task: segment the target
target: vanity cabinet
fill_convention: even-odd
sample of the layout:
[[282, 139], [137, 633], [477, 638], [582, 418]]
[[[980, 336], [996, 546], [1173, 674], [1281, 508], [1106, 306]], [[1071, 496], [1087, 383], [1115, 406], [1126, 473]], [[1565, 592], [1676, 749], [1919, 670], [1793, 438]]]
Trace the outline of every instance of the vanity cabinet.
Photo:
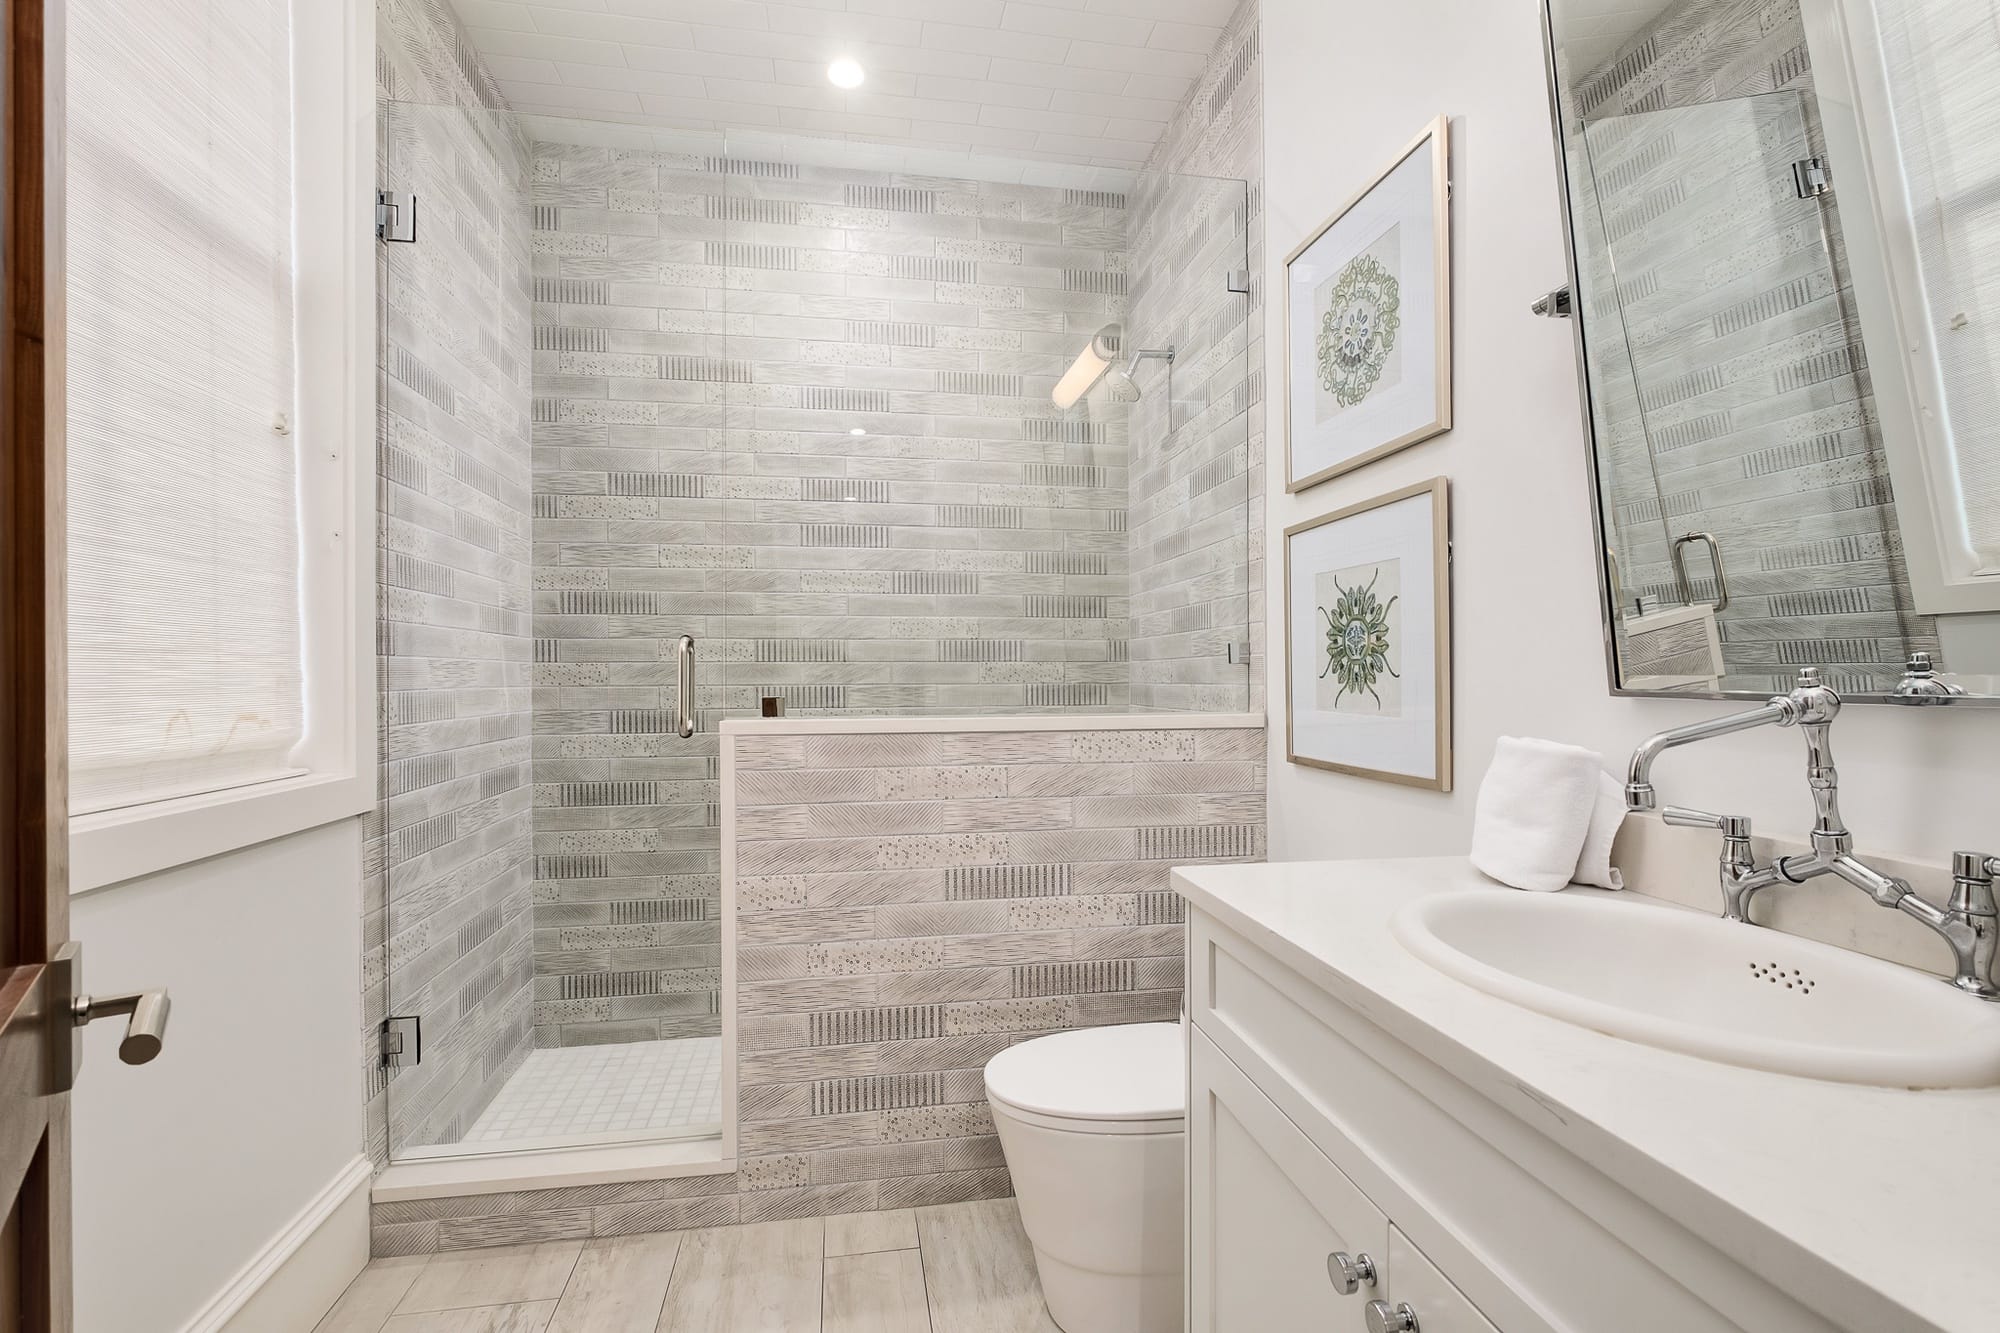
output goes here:
[[[1189, 916], [1188, 1328], [1194, 1333], [1294, 1330], [1364, 1333], [1370, 1301], [1385, 1302], [1373, 1325], [1396, 1330], [1395, 1311], [1410, 1306], [1420, 1333], [1830, 1333], [1845, 1326], [1810, 1308], [1551, 1139], [1524, 1118], [1419, 1054], [1373, 1020], [1370, 994], [1321, 988], [1195, 905]], [[1337, 1255], [1365, 1256], [1375, 1278], [1347, 1295]]]
[[1253, 1329], [1364, 1329], [1369, 1301], [1383, 1301], [1390, 1311], [1391, 1329], [1398, 1304], [1419, 1312], [1422, 1333], [1494, 1333], [1494, 1327], [1335, 1165], [1199, 1031], [1189, 1034], [1193, 1098], [1188, 1116], [1193, 1260], [1191, 1265], [1192, 1333], [1222, 1333]]

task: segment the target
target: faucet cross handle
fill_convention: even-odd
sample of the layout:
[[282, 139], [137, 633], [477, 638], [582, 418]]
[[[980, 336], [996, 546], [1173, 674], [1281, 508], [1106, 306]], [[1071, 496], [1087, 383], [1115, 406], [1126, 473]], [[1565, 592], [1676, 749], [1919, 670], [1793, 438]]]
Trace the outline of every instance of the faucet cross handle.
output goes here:
[[1749, 818], [1737, 815], [1722, 815], [1676, 806], [1667, 806], [1661, 813], [1662, 822], [1674, 826], [1711, 828], [1721, 831], [1729, 840], [1748, 840], [1751, 836], [1751, 822]]

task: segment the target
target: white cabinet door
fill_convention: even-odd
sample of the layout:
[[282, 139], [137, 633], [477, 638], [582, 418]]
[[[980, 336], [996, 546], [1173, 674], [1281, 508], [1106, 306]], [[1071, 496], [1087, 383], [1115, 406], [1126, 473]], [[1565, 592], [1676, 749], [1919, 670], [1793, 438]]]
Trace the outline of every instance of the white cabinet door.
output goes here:
[[1250, 1333], [1254, 1330], [1361, 1330], [1366, 1301], [1382, 1295], [1381, 1281], [1344, 1295], [1329, 1273], [1329, 1256], [1341, 1252], [1386, 1267], [1389, 1226], [1383, 1214], [1201, 1032], [1190, 1029], [1189, 1157], [1190, 1161], [1190, 1333]]
[[1496, 1327], [1475, 1306], [1402, 1232], [1391, 1225], [1388, 1246], [1387, 1295], [1383, 1297], [1392, 1307], [1405, 1304], [1414, 1312], [1420, 1333], [1499, 1333]]

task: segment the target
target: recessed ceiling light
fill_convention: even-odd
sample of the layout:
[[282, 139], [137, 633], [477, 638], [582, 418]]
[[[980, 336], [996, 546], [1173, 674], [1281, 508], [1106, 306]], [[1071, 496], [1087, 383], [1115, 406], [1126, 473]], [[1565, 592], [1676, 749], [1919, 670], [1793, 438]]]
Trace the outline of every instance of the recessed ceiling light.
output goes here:
[[856, 437], [866, 436], [867, 432], [866, 429], [861, 427], [850, 428], [849, 435]]
[[828, 67], [827, 76], [834, 85], [843, 89], [852, 89], [861, 86], [865, 80], [866, 74], [862, 66], [854, 60], [847, 58], [834, 60]]

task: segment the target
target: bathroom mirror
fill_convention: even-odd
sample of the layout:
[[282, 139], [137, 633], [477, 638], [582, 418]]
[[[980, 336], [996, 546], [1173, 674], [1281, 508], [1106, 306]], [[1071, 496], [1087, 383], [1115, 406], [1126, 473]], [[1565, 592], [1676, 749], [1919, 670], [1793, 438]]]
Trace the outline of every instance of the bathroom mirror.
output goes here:
[[1571, 318], [1586, 411], [1611, 685], [1615, 693], [1760, 698], [1786, 687], [1799, 666], [1816, 666], [1848, 697], [1913, 706], [2000, 701], [2000, 0], [1544, 0], [1550, 95], [1565, 206], [1570, 281], [1556, 292], [1521, 291], [1524, 312]]

